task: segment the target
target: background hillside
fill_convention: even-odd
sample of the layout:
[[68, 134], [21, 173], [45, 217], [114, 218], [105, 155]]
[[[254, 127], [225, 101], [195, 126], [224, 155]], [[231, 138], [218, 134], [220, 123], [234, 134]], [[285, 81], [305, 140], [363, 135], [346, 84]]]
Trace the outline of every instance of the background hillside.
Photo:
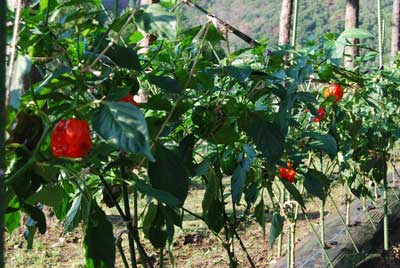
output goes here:
[[[280, 10], [282, 0], [267, 0], [201, 0], [196, 3], [198, 3], [222, 19], [237, 27], [244, 32], [257, 39], [267, 39], [269, 44], [276, 45], [278, 41]], [[305, 42], [309, 38], [318, 38], [327, 32], [341, 33], [344, 29], [345, 0], [300, 0], [298, 23], [298, 39], [299, 43]], [[360, 28], [368, 30], [377, 35], [376, 8], [376, 0], [362, 0], [360, 3]], [[390, 37], [391, 33], [392, 1], [388, 0], [382, 0], [382, 12], [385, 23], [385, 53], [390, 55]], [[197, 25], [205, 23], [207, 18], [198, 11], [187, 7], [183, 9], [185, 26]], [[371, 40], [368, 45], [375, 47], [375, 41]], [[245, 44], [235, 43], [240, 46]]]

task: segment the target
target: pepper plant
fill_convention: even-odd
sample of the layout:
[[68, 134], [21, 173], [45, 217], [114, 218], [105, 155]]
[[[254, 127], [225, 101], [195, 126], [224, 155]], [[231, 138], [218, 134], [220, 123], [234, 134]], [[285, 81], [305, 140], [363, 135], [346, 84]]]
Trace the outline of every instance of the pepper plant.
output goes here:
[[[341, 65], [347, 38], [373, 38], [370, 33], [360, 30], [346, 31], [340, 35], [328, 34], [296, 51], [289, 46], [270, 48], [266, 42], [256, 42], [228, 24], [227, 29], [241, 37], [252, 46], [231, 53], [226, 31], [214, 26], [215, 16], [202, 25], [177, 32], [174, 12], [189, 1], [167, 1], [147, 6], [133, 6], [120, 13], [117, 8], [108, 11], [100, 1], [50, 1], [39, 2], [23, 7], [20, 18], [9, 10], [7, 19], [20, 25], [17, 39], [9, 38], [16, 59], [9, 55], [9, 66], [14, 66], [9, 81], [6, 133], [6, 202], [5, 227], [10, 234], [19, 226], [22, 212], [31, 218], [28, 237], [30, 248], [36, 231], [46, 233], [46, 218], [41, 208], [42, 204], [51, 207], [67, 233], [82, 225], [86, 267], [114, 267], [117, 249], [126, 267], [154, 267], [155, 263], [149, 256], [149, 244], [159, 252], [158, 261], [161, 268], [167, 248], [170, 263], [174, 265], [173, 248], [175, 228], [182, 228], [184, 214], [189, 214], [204, 222], [226, 251], [229, 267], [239, 267], [236, 250], [243, 250], [250, 267], [256, 266], [238, 231], [250, 219], [257, 221], [266, 235], [266, 213], [271, 213], [271, 227], [268, 233], [270, 247], [282, 235], [285, 220], [289, 224], [288, 261], [291, 268], [295, 265], [296, 222], [301, 211], [308, 221], [305, 198], [316, 197], [321, 200], [320, 234], [310, 225], [328, 260], [324, 227], [324, 204], [331, 199], [330, 191], [338, 181], [347, 186], [349, 196], [374, 198], [365, 180], [370, 174], [377, 185], [383, 182], [385, 197], [387, 193], [386, 163], [398, 136], [396, 129], [398, 96], [395, 90], [399, 83], [397, 71], [375, 71], [366, 74], [345, 70]], [[129, 247], [130, 263], [106, 216], [100, 198], [108, 207], [115, 207], [125, 224]], [[204, 190], [201, 213], [192, 212], [185, 206], [192, 181], [200, 182]], [[158, 39], [143, 50], [142, 41], [148, 34], [154, 34]], [[382, 127], [379, 118], [388, 119]]]

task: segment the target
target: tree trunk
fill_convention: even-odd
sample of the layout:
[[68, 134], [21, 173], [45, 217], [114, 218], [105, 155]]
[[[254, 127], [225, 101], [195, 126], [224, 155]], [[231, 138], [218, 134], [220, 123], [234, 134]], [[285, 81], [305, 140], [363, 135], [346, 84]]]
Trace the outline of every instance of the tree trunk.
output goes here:
[[[359, 0], [347, 0], [346, 6], [345, 23], [345, 30], [346, 30], [354, 28], [358, 28], [359, 22]], [[353, 68], [354, 66], [353, 58], [357, 56], [358, 54], [358, 49], [354, 46], [358, 43], [358, 39], [350, 38], [349, 41], [352, 45], [345, 48], [345, 53], [346, 55], [344, 59], [344, 66], [347, 68]]]
[[293, 0], [282, 0], [282, 5], [280, 19], [279, 41], [279, 45], [285, 45], [290, 43], [290, 31], [291, 21], [293, 10]]
[[400, 48], [400, 38], [399, 34], [400, 28], [400, 0], [394, 0], [393, 3], [392, 23], [392, 39], [391, 50], [391, 54], [394, 58], [396, 56]]

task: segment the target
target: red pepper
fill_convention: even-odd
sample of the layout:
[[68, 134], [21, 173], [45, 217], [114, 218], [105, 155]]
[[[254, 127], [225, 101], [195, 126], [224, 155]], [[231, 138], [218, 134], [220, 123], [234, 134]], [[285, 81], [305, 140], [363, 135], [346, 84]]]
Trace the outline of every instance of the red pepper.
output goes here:
[[137, 107], [138, 107], [138, 104], [134, 99], [132, 94], [128, 93], [128, 95], [120, 99], [120, 101], [125, 102], [127, 102], [132, 104]]
[[59, 157], [80, 158], [85, 156], [90, 151], [92, 144], [90, 133], [89, 124], [83, 120], [79, 120], [71, 118], [67, 120], [60, 120], [56, 125], [51, 135], [51, 149], [54, 156]]
[[324, 94], [325, 97], [328, 98], [332, 96], [334, 97], [335, 101], [335, 102], [339, 102], [343, 97], [344, 94], [343, 91], [342, 87], [338, 84], [334, 83], [332, 83], [325, 89]]
[[314, 122], [319, 122], [324, 119], [326, 111], [325, 110], [325, 109], [320, 107], [317, 112], [318, 114], [319, 115], [314, 118]]
[[290, 183], [294, 183], [295, 182], [296, 170], [291, 166], [290, 162], [288, 162], [286, 163], [288, 168], [282, 167], [280, 167], [279, 171], [279, 177], [282, 179], [289, 181]]

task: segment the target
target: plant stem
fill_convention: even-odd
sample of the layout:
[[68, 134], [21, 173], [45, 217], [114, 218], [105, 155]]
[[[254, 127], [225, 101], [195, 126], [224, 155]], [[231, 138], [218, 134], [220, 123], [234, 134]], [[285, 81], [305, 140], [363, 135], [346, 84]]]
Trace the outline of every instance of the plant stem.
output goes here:
[[348, 226], [342, 216], [338, 208], [336, 203], [332, 197], [331, 193], [330, 195], [329, 193], [329, 197], [340, 219], [345, 228], [346, 231], [350, 239], [357, 254], [359, 254], [360, 253], [358, 248], [351, 234], [349, 228], [348, 230]]
[[119, 16], [119, 0], [115, 0], [114, 7], [114, 14], [115, 18], [118, 18]]
[[387, 179], [387, 165], [386, 160], [387, 162], [387, 155], [385, 151], [383, 154], [383, 164], [384, 162], [383, 169], [383, 176], [384, 174], [383, 181], [383, 198], [384, 218], [383, 226], [384, 236], [384, 251], [388, 253], [389, 247], [389, 235], [388, 216], [388, 209], [387, 190], [388, 186]]
[[[132, 234], [133, 230], [131, 219], [129, 203], [129, 197], [128, 192], [127, 185], [124, 181], [122, 185], [123, 198], [124, 202], [125, 214], [127, 218], [127, 223], [130, 234], [131, 232]], [[136, 268], [137, 266], [136, 259], [135, 246], [134, 241], [132, 236], [130, 235], [128, 238], [129, 245], [131, 258], [131, 264], [133, 268]]]
[[295, 268], [295, 234], [296, 225], [294, 221], [293, 223], [290, 223], [290, 235], [291, 245], [289, 254], [290, 256], [291, 261], [291, 265], [290, 268]]
[[[231, 231], [229, 225], [229, 219], [226, 213], [225, 206], [224, 204], [223, 207], [224, 227], [225, 239], [224, 246], [228, 254], [229, 262], [229, 267], [231, 268], [235, 268], [237, 267], [237, 263], [234, 252], [231, 249], [231, 242], [232, 240], [230, 236], [231, 236]], [[223, 191], [224, 193], [223, 187], [221, 179], [219, 183], [220, 192], [220, 196], [223, 203], [223, 195], [224, 197]]]
[[288, 221], [287, 220], [288, 224], [287, 241], [287, 268], [292, 268], [292, 263], [291, 254], [291, 245], [292, 247], [291, 238], [292, 234], [291, 233], [291, 229], [292, 227], [290, 222]]
[[138, 266], [137, 265], [134, 240], [133, 238], [134, 234], [131, 216], [130, 212], [129, 197], [128, 188], [126, 183], [124, 180], [128, 178], [127, 170], [125, 166], [121, 165], [120, 167], [121, 177], [123, 181], [122, 184], [122, 191], [126, 221], [128, 231], [130, 235], [128, 235], [128, 239], [131, 258], [131, 266], [135, 268]]
[[6, 204], [5, 205], [4, 185], [6, 165], [5, 150], [5, 127], [7, 123], [6, 108], [6, 64], [5, 60], [6, 56], [6, 22], [7, 6], [5, 0], [0, 6], [0, 267], [4, 267], [4, 212]]
[[159, 257], [160, 261], [159, 259], [160, 264], [159, 267], [162, 268], [163, 268], [164, 258], [164, 247], [161, 247], [160, 250]]
[[245, 253], [246, 254], [246, 258], [247, 258], [249, 262], [251, 267], [253, 268], [257, 268], [256, 267], [249, 253], [242, 240], [237, 232], [237, 230], [234, 230], [236, 238], [238, 239], [239, 243], [241, 246], [241, 247]]
[[324, 201], [321, 201], [320, 210], [320, 228], [321, 240], [325, 248], [326, 248], [325, 237], [325, 229], [324, 212]]
[[374, 223], [370, 214], [365, 205], [365, 197], [360, 197], [362, 198], [361, 203], [362, 201], [363, 212], [364, 210], [367, 214], [369, 221], [371, 224], [374, 230], [376, 230], [376, 227]]
[[[320, 226], [321, 240], [325, 248], [326, 248], [325, 231], [325, 225], [324, 212], [325, 200], [321, 200], [320, 209]], [[325, 174], [323, 168], [323, 158], [322, 153], [321, 151], [319, 156], [320, 160], [320, 168], [321, 172]]]
[[[282, 232], [279, 236], [278, 241], [278, 250], [277, 254], [279, 258], [280, 257], [282, 256], [282, 247], [283, 239]], [[278, 187], [280, 188], [280, 198], [279, 203], [282, 205], [284, 202], [285, 198], [285, 194], [286, 192], [282, 184], [282, 187]]]
[[346, 206], [346, 225], [349, 226], [350, 226], [350, 207], [351, 195], [350, 190], [348, 186], [348, 185], [345, 186], [346, 190], [346, 195], [345, 199], [347, 200], [345, 200]]
[[304, 209], [304, 208], [301, 207], [302, 211], [307, 222], [317, 240], [319, 245], [323, 251], [324, 254], [327, 260], [330, 267], [333, 268], [335, 268], [334, 267], [331, 260], [330, 259], [325, 247], [317, 233], [317, 232], [312, 224], [309, 219]]
[[383, 43], [382, 36], [382, 27], [381, 8], [381, 0], [377, 0], [378, 21], [378, 45], [379, 63], [379, 69], [382, 68], [383, 64], [383, 54], [382, 41]]
[[121, 256], [121, 258], [123, 262], [125, 268], [129, 268], [129, 265], [123, 249], [121, 241], [119, 242], [117, 242], [117, 247], [119, 252]]

